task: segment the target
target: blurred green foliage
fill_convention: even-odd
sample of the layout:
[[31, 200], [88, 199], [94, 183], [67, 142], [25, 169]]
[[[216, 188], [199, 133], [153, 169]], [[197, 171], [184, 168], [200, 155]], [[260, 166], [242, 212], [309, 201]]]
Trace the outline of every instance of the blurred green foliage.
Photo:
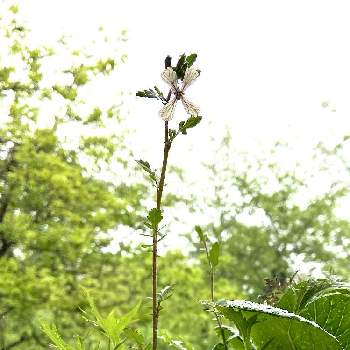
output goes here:
[[[97, 345], [95, 337], [86, 331], [86, 323], [81, 317], [81, 312], [89, 307], [82, 287], [89, 291], [102, 315], [115, 308], [119, 312], [126, 312], [139, 300], [143, 300], [144, 311], [139, 323], [146, 337], [150, 338], [150, 313], [146, 298], [150, 296], [150, 256], [147, 251], [121, 244], [118, 249], [111, 249], [111, 241], [122, 228], [135, 235], [143, 228], [144, 200], [148, 194], [147, 186], [139, 180], [132, 185], [122, 176], [132, 177], [134, 168], [131, 152], [126, 147], [120, 126], [122, 121], [117, 105], [106, 107], [91, 104], [87, 113], [82, 107], [81, 89], [98, 77], [110, 75], [122, 60], [114, 57], [97, 58], [86, 63], [81, 53], [74, 51], [75, 60], [80, 56], [83, 60], [58, 72], [66, 78], [46, 83], [43, 66], [56, 56], [55, 50], [47, 47], [31, 47], [26, 40], [27, 29], [17, 20], [17, 8], [12, 8], [0, 23], [0, 40], [6, 39], [7, 51], [0, 52], [0, 102], [2, 115], [0, 130], [0, 349], [38, 350], [48, 348], [48, 340], [40, 331], [40, 321], [54, 322], [65, 339], [72, 340], [76, 334], [84, 335], [92, 347]], [[304, 254], [306, 260], [331, 265], [340, 276], [346, 277], [349, 258], [349, 222], [338, 218], [334, 211], [339, 200], [348, 193], [344, 187], [334, 186], [302, 206], [293, 197], [306, 189], [298, 176], [289, 172], [282, 173], [275, 165], [257, 164], [254, 172], [249, 172], [249, 162], [242, 171], [237, 168], [227, 141], [218, 154], [224, 165], [214, 162], [206, 167], [212, 176], [207, 186], [215, 189], [215, 199], [194, 201], [193, 210], [200, 202], [203, 210], [215, 208], [219, 218], [214, 223], [201, 227], [210, 240], [221, 244], [219, 264], [216, 269], [216, 299], [231, 299], [248, 296], [255, 298], [264, 291], [264, 278], [278, 278], [285, 282], [294, 272], [291, 263], [297, 254]], [[197, 349], [209, 349], [217, 342], [210, 315], [203, 312], [199, 300], [211, 298], [206, 259], [201, 252], [198, 239], [189, 227], [188, 236], [193, 247], [190, 258], [179, 251], [171, 250], [160, 258], [160, 286], [175, 285], [172, 297], [164, 303], [160, 325], [163, 342], [160, 349], [168, 349], [173, 339], [181, 338]], [[278, 187], [266, 191], [265, 176], [255, 176], [266, 171], [266, 166]], [[265, 219], [251, 224], [239, 218], [244, 214], [252, 215], [257, 212]], [[343, 248], [344, 253], [340, 255], [328, 248], [335, 244]], [[10, 63], [6, 56], [23, 62], [21, 67]], [[59, 104], [60, 111], [52, 112], [46, 107]], [[152, 177], [154, 173], [146, 163], [146, 172]], [[215, 249], [212, 254], [213, 263], [218, 263]], [[124, 171], [116, 172], [112, 170], [117, 164]], [[61, 49], [69, 51], [62, 39]], [[106, 180], [103, 174], [109, 174], [112, 180]]]

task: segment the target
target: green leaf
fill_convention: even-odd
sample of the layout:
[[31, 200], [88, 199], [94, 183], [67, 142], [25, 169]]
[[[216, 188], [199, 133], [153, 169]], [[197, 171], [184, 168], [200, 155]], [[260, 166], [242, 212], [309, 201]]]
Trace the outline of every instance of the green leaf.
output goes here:
[[206, 239], [204, 234], [200, 226], [198, 225], [196, 225], [195, 228], [195, 230], [197, 233], [201, 242], [204, 243], [206, 243]]
[[121, 336], [125, 329], [129, 327], [133, 323], [138, 320], [138, 314], [140, 309], [141, 303], [139, 303], [132, 309], [127, 313], [121, 316], [116, 317], [113, 310], [104, 318], [97, 309], [95, 305], [94, 301], [87, 292], [87, 297], [91, 310], [91, 314], [93, 318], [88, 320], [98, 326], [113, 343], [114, 347], [116, 348], [122, 344], [125, 340], [121, 339]]
[[163, 102], [166, 101], [166, 100], [163, 94], [156, 85], [155, 87], [154, 85], [154, 90], [152, 89], [148, 89], [137, 91], [136, 95], [137, 97], [150, 98], [157, 99], [163, 101]]
[[146, 226], [150, 228], [151, 229], [156, 230], [158, 229], [158, 225], [161, 221], [163, 218], [161, 210], [156, 208], [154, 208], [149, 211], [147, 218]]
[[46, 323], [42, 323], [41, 326], [42, 331], [46, 334], [55, 346], [56, 347], [60, 350], [73, 350], [73, 348], [63, 340], [58, 331], [55, 325], [50, 325]]
[[217, 266], [219, 262], [220, 248], [220, 244], [217, 242], [215, 242], [212, 246], [209, 252], [209, 260], [212, 266], [215, 267]]
[[173, 285], [169, 285], [165, 287], [161, 290], [161, 291], [157, 293], [157, 298], [159, 303], [160, 302], [164, 301], [168, 299], [172, 296], [174, 288], [174, 286]]
[[155, 92], [156, 90], [157, 95], [160, 100], [164, 101], [166, 100], [163, 93], [161, 92], [157, 86], [154, 86]]
[[179, 132], [180, 132], [185, 135], [187, 134], [187, 129], [193, 128], [201, 122], [202, 118], [201, 116], [191, 116], [185, 121], [181, 121], [179, 124]]
[[176, 73], [178, 78], [182, 80], [184, 77], [187, 68], [186, 57], [186, 56], [187, 55], [183, 54], [179, 57], [179, 59], [175, 68], [174, 69]]
[[301, 282], [297, 284], [293, 284], [283, 295], [277, 305], [279, 307], [294, 313], [300, 314], [299, 313], [310, 300], [316, 296], [321, 292], [326, 289], [332, 286], [332, 282], [324, 279], [318, 280], [309, 279]]
[[158, 180], [156, 173], [151, 169], [150, 164], [146, 161], [144, 161], [140, 159], [141, 160], [136, 160], [137, 164], [140, 165], [143, 170], [144, 171], [146, 172], [150, 180], [155, 184], [157, 184]]
[[296, 313], [306, 318], [315, 322], [328, 332], [336, 337], [345, 350], [350, 349], [350, 287], [341, 283], [337, 283], [322, 279], [323, 280], [311, 280], [303, 281], [289, 288], [282, 297], [278, 304], [288, 310], [292, 310]]
[[130, 328], [126, 328], [123, 333], [124, 336], [130, 341], [137, 344], [139, 346], [144, 346], [145, 344], [145, 339], [144, 337], [138, 329]]
[[[220, 327], [216, 326], [215, 330], [218, 337], [222, 338], [222, 331], [224, 332], [224, 336], [227, 344], [229, 345], [229, 349], [240, 350], [244, 350], [244, 345], [243, 341], [239, 335], [238, 331], [235, 328], [224, 325]], [[221, 349], [220, 346], [225, 346], [221, 343], [219, 343], [215, 345], [218, 346], [217, 350]], [[214, 345], [213, 350], [216, 349]]]
[[196, 60], [197, 59], [197, 55], [198, 54], [194, 53], [186, 57], [186, 61], [187, 65], [188, 68], [192, 66]]
[[246, 332], [241, 336], [246, 342], [247, 336], [254, 343], [258, 350], [274, 350], [278, 349], [289, 350], [301, 349], [334, 350], [341, 350], [342, 348], [337, 339], [315, 323], [300, 316], [278, 308], [246, 301], [222, 301], [216, 304], [218, 309], [225, 317], [234, 322], [240, 332]]
[[164, 342], [168, 347], [172, 349], [183, 350], [194, 350], [192, 346], [191, 345], [186, 343], [184, 340], [180, 339], [173, 339], [171, 335], [164, 331], [163, 330], [161, 334], [158, 338]]

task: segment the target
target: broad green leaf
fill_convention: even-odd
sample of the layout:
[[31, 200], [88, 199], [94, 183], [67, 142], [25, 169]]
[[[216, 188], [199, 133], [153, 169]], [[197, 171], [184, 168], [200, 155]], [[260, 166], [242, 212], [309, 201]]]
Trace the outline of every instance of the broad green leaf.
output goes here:
[[339, 283], [332, 282], [328, 280], [307, 280], [290, 287], [280, 300], [278, 305], [290, 310], [294, 310], [294, 312], [306, 318], [315, 322], [328, 332], [336, 337], [345, 350], [350, 349], [350, 290], [349, 286]]
[[332, 286], [332, 281], [321, 279], [323, 280], [309, 280], [303, 281], [297, 284], [293, 284], [283, 295], [277, 305], [278, 307], [289, 311], [298, 314], [300, 310], [302, 310], [307, 303], [320, 292]]
[[212, 266], [215, 267], [218, 265], [219, 261], [220, 250], [220, 246], [218, 242], [214, 242], [209, 252], [209, 260]]
[[228, 319], [234, 322], [241, 332], [242, 324], [237, 324], [238, 319], [243, 320], [246, 333], [244, 338], [248, 335], [258, 350], [274, 350], [278, 349], [289, 350], [307, 350], [311, 349], [324, 350], [342, 350], [341, 345], [334, 336], [330, 334], [315, 323], [300, 316], [278, 308], [246, 301], [222, 301], [217, 304], [218, 309]]
[[324, 295], [307, 304], [299, 314], [306, 318], [314, 321], [327, 331], [336, 337], [345, 350], [350, 349], [350, 295], [338, 292]]

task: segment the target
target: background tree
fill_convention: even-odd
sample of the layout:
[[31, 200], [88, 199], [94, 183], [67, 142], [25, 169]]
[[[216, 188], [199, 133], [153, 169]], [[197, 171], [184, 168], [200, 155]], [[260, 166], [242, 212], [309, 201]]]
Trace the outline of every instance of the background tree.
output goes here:
[[[84, 103], [81, 93], [95, 78], [108, 76], [123, 57], [108, 57], [91, 57], [88, 52], [72, 52], [63, 42], [55, 49], [73, 57], [66, 61], [74, 64], [58, 71], [50, 83], [47, 78], [45, 67], [50, 66], [58, 54], [54, 49], [30, 46], [27, 29], [16, 19], [17, 7], [11, 7], [7, 17], [2, 19], [0, 37], [8, 46], [1, 52], [0, 83], [1, 105], [2, 112], [0, 135], [1, 151], [0, 170], [0, 328], [0, 350], [13, 348], [34, 349], [47, 346], [37, 326], [38, 317], [54, 318], [60, 321], [62, 327], [68, 333], [77, 326], [75, 315], [84, 303], [79, 284], [100, 289], [99, 281], [103, 280], [117, 268], [115, 259], [110, 259], [110, 254], [104, 253], [119, 225], [136, 228], [140, 220], [138, 213], [144, 190], [142, 185], [126, 185], [122, 176], [124, 148], [122, 144], [121, 119], [116, 104], [104, 109]], [[113, 173], [113, 181], [102, 179]], [[118, 163], [120, 171], [116, 176], [115, 168]], [[113, 159], [114, 170], [110, 165]]]
[[[221, 160], [207, 165], [210, 175], [213, 197], [202, 200], [207, 203], [203, 208], [214, 208], [208, 212], [217, 212], [207, 227], [207, 232], [222, 242], [223, 250], [221, 277], [228, 279], [243, 292], [256, 297], [263, 292], [265, 278], [276, 278], [286, 282], [298, 269], [297, 265], [302, 261], [309, 266], [311, 274], [313, 268], [334, 273], [340, 273], [339, 277], [347, 278], [347, 274], [341, 273], [339, 268], [349, 259], [348, 239], [349, 235], [349, 221], [338, 214], [337, 210], [348, 198], [347, 173], [345, 164], [341, 161], [339, 152], [325, 152], [318, 145], [313, 152], [312, 167], [304, 169], [295, 161], [291, 160], [290, 168], [283, 167], [274, 160], [278, 152], [280, 159], [287, 157], [288, 149], [279, 143], [265, 158], [253, 159], [239, 153], [228, 136], [223, 142], [215, 157]], [[312, 193], [311, 184], [316, 181], [320, 184], [316, 188], [316, 193]], [[327, 182], [323, 183], [320, 179], [327, 177]]]

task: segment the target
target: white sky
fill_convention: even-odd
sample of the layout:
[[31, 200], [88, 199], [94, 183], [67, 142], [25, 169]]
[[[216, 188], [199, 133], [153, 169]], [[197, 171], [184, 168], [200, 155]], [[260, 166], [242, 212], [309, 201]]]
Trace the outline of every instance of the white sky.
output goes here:
[[[232, 135], [248, 147], [252, 145], [251, 141], [259, 139], [266, 142], [292, 134], [300, 137], [302, 143], [312, 139], [318, 140], [332, 133], [342, 133], [350, 128], [348, 91], [350, 86], [350, 55], [349, 44], [350, 23], [348, 16], [350, 5], [348, 1], [298, 1], [259, 1], [189, 1], [179, 0], [175, 2], [152, 0], [146, 1], [29, 0], [20, 2], [22, 10], [41, 37], [50, 38], [65, 31], [86, 39], [102, 23], [111, 32], [127, 28], [129, 40], [125, 48], [129, 58], [122, 71], [120, 84], [126, 92], [149, 87], [155, 84], [162, 85], [159, 76], [164, 57], [169, 53], [176, 57], [183, 52], [198, 52], [198, 66], [202, 71], [202, 75], [190, 92], [193, 101], [200, 105], [205, 120], [221, 126], [228, 122], [232, 129]], [[157, 115], [158, 104], [134, 100], [131, 104], [131, 116], [144, 127], [160, 125]], [[336, 107], [337, 113], [329, 113], [320, 106], [323, 100], [329, 100]]]
[[[159, 105], [153, 101], [133, 98], [135, 91], [156, 85], [165, 88], [159, 75], [163, 67], [163, 58], [170, 53], [175, 59], [182, 53], [198, 52], [197, 66], [203, 72], [189, 92], [190, 99], [201, 107], [204, 122], [191, 133], [191, 138], [185, 138], [175, 145], [172, 157], [180, 164], [191, 165], [189, 172], [193, 179], [199, 176], [196, 164], [205, 159], [210, 151], [209, 135], [219, 140], [227, 124], [235, 143], [248, 152], [257, 153], [262, 148], [268, 148], [281, 139], [291, 143], [291, 158], [301, 160], [319, 140], [331, 142], [350, 131], [350, 103], [349, 96], [350, 81], [349, 18], [350, 2], [343, 0], [289, 0], [231, 0], [201, 1], [179, 0], [170, 2], [158, 0], [139, 1], [95, 0], [26, 0], [19, 3], [21, 11], [29, 22], [38, 38], [49, 41], [65, 32], [87, 41], [101, 24], [106, 28], [106, 32], [117, 32], [124, 28], [128, 30], [128, 41], [124, 47], [128, 57], [127, 63], [120, 68], [117, 85], [125, 91], [133, 93], [127, 103], [133, 125], [137, 130], [134, 147], [140, 158], [150, 159], [159, 165], [161, 153], [160, 149], [163, 124], [158, 117]], [[96, 91], [96, 97], [113, 88], [106, 86], [105, 90]], [[323, 101], [330, 101], [330, 107], [324, 109], [321, 105]], [[181, 121], [183, 115], [179, 111], [174, 121]]]

